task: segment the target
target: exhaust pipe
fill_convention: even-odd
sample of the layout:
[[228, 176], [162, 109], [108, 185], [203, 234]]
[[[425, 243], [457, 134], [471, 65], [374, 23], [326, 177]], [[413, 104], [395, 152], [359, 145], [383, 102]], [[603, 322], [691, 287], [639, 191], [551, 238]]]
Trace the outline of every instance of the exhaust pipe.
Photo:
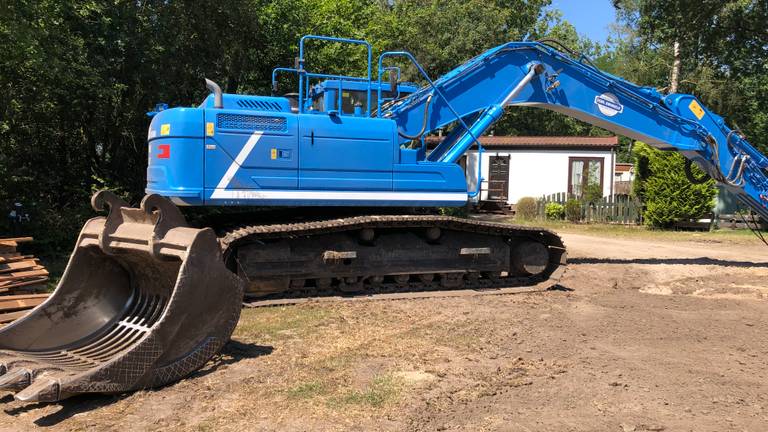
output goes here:
[[214, 108], [219, 109], [223, 108], [223, 99], [221, 87], [213, 81], [205, 78], [206, 88], [214, 94]]

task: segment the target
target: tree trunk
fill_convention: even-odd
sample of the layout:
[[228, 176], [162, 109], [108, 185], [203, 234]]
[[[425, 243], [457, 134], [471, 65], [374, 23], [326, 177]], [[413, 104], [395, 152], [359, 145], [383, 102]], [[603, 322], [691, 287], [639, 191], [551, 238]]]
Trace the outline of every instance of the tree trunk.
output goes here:
[[670, 82], [669, 93], [677, 93], [678, 89], [679, 78], [681, 62], [680, 59], [680, 45], [678, 40], [675, 40], [673, 47], [673, 62]]

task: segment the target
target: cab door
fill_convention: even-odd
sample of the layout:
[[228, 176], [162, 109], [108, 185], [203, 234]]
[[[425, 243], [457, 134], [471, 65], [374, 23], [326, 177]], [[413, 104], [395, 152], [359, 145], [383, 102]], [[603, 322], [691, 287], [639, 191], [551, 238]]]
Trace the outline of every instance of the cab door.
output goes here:
[[316, 190], [392, 190], [393, 163], [395, 153], [394, 142], [395, 126], [393, 121], [384, 119], [315, 113], [299, 115], [299, 189]]

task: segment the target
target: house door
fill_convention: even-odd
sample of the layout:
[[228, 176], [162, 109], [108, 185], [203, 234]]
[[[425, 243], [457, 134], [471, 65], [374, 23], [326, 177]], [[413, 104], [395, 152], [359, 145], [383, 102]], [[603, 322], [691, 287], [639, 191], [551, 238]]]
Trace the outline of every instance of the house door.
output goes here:
[[502, 201], [506, 202], [508, 198], [509, 174], [509, 166], [510, 156], [489, 156], [489, 174], [487, 196], [487, 200], [494, 201]]
[[602, 197], [603, 193], [603, 168], [604, 158], [569, 157], [569, 163], [568, 186], [568, 193], [576, 198], [593, 197]]

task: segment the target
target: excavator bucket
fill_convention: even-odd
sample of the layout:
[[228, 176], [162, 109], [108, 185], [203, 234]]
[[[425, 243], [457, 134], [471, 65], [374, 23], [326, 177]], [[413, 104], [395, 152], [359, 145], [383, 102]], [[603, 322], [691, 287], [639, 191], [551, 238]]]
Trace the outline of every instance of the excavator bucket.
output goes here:
[[116, 393], [160, 386], [183, 378], [202, 366], [224, 346], [239, 320], [244, 283], [224, 266], [215, 234], [211, 229], [190, 229], [178, 208], [166, 199], [157, 195], [146, 195], [139, 208], [131, 208], [112, 193], [101, 191], [92, 196], [92, 206], [97, 210], [109, 209], [109, 216], [90, 219], [82, 230], [61, 281], [49, 299], [26, 316], [0, 330], [0, 389], [14, 391], [17, 400], [49, 402], [60, 400], [80, 393]]

